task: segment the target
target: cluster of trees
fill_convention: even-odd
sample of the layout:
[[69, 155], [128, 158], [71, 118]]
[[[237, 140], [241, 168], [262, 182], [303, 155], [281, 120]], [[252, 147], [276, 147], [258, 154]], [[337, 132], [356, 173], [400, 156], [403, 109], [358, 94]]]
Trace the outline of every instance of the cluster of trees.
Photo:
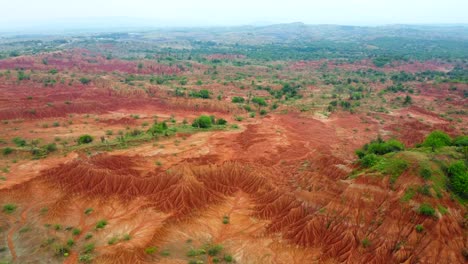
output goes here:
[[[448, 135], [442, 131], [437, 130], [430, 133], [421, 144], [417, 144], [417, 149], [424, 152], [425, 150], [419, 148], [430, 148], [433, 152], [444, 147], [450, 147], [454, 148], [458, 151], [464, 153], [464, 158], [449, 162], [444, 161], [440, 161], [442, 171], [444, 171], [448, 179], [447, 188], [464, 199], [468, 199], [468, 172], [467, 168], [468, 152], [468, 136], [460, 136], [453, 139]], [[356, 151], [361, 166], [365, 168], [375, 167], [378, 163], [384, 159], [382, 156], [388, 153], [401, 151], [405, 150], [405, 146], [400, 141], [393, 139], [386, 141], [379, 138], [365, 145], [360, 149]], [[426, 166], [421, 168], [420, 173], [424, 179], [428, 179], [431, 177], [432, 173], [430, 168]]]
[[379, 160], [379, 156], [384, 155], [391, 152], [396, 152], [401, 151], [405, 149], [404, 144], [397, 140], [393, 139], [385, 141], [379, 137], [377, 139], [372, 141], [369, 143], [364, 145], [363, 148], [356, 151], [356, 154], [359, 158], [361, 165], [365, 167], [371, 167], [375, 165]]

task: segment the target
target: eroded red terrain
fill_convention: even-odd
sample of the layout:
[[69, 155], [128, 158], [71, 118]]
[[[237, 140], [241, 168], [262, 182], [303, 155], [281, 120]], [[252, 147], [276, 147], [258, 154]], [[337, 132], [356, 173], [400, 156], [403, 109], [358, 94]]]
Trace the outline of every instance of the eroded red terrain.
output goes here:
[[[423, 182], [410, 167], [392, 186], [387, 178], [366, 175], [353, 179], [348, 176], [356, 166], [354, 151], [380, 134], [386, 138], [396, 136], [409, 146], [419, 142], [435, 127], [456, 135], [460, 126], [448, 127], [448, 122], [435, 113], [416, 105], [379, 115], [380, 119], [365, 113], [336, 112], [326, 118], [281, 106], [277, 112], [237, 122], [233, 116], [243, 111], [229, 103], [229, 97], [222, 101], [170, 97], [164, 88], [155, 86], [153, 92], [110, 89], [107, 83], [78, 84], [41, 87], [31, 80], [18, 83], [3, 76], [1, 87], [0, 119], [11, 121], [2, 125], [2, 135], [9, 139], [20, 136], [29, 140], [39, 135], [46, 141], [59, 137], [72, 139], [86, 132], [98, 138], [106, 135], [104, 131], [137, 127], [158, 117], [164, 119], [174, 116], [178, 124], [184, 119], [191, 120], [200, 114], [212, 114], [238, 124], [238, 129], [202, 132], [193, 134], [180, 132], [174, 136], [107, 152], [100, 149], [89, 151], [76, 149], [33, 161], [18, 154], [17, 161], [1, 160], [9, 167], [8, 180], [0, 185], [0, 204], [17, 204], [14, 214], [3, 214], [0, 219], [2, 255], [16, 263], [77, 263], [83, 255], [91, 255], [94, 263], [186, 263], [193, 258], [214, 264], [214, 257], [207, 255], [192, 257], [186, 253], [207, 244], [223, 244], [225, 254], [231, 254], [237, 263], [463, 263], [462, 249], [467, 247], [466, 230], [463, 226], [464, 209], [447, 194], [436, 201], [448, 208], [449, 214], [433, 218], [420, 215], [415, 210], [419, 197], [412, 203], [400, 203], [406, 184]], [[179, 73], [178, 68], [146, 64], [144, 72], [139, 71], [136, 64], [96, 57], [96, 62], [84, 62], [72, 53], [0, 61], [0, 68], [17, 67], [39, 69], [55, 68], [85, 72], [118, 71], [130, 73]], [[393, 70], [430, 69], [442, 66], [435, 63], [401, 65]], [[66, 127], [39, 127], [38, 122], [74, 120]], [[73, 243], [66, 255], [56, 249], [71, 239]], [[244, 94], [243, 90], [226, 89], [226, 95]], [[47, 57], [48, 65], [37, 67], [37, 61]], [[424, 89], [419, 96], [434, 96], [430, 89]], [[212, 55], [211, 59], [231, 59], [228, 55]], [[424, 226], [425, 231], [419, 234], [413, 227], [418, 224]], [[213, 83], [209, 90], [221, 90], [225, 87]], [[157, 247], [157, 254], [148, 254], [148, 248]], [[102, 228], [96, 227], [101, 219], [108, 223]], [[361, 62], [355, 67], [368, 66], [368, 62]], [[362, 240], [373, 241], [364, 248]], [[91, 243], [94, 250], [85, 252]], [[140, 114], [137, 119], [129, 115]], [[227, 216], [229, 223], [222, 223]]]

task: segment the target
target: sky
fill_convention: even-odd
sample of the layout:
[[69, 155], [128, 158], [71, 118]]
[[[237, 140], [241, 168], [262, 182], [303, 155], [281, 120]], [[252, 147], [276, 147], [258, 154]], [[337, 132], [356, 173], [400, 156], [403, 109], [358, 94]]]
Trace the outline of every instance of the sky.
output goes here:
[[468, 23], [468, 0], [323, 0], [319, 1], [309, 0], [196, 0], [51, 0], [0, 0], [0, 29], [20, 27], [31, 27], [49, 23], [57, 23], [63, 26], [67, 24], [93, 22], [104, 19], [110, 21], [121, 20], [123, 24], [132, 21], [151, 26], [215, 26], [301, 22], [308, 24], [374, 25], [397, 24], [453, 24]]

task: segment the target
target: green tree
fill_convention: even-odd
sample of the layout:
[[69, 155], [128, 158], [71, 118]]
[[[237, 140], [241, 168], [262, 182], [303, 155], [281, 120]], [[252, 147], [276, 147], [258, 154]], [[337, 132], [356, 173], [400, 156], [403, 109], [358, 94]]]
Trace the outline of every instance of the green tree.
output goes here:
[[78, 138], [78, 143], [79, 145], [91, 143], [93, 141], [93, 137], [87, 134], [83, 135]]
[[260, 97], [254, 97], [252, 100], [253, 103], [258, 105], [258, 109], [259, 108], [263, 106], [267, 106], [267, 104], [264, 98]]
[[438, 130], [431, 132], [426, 138], [422, 145], [426, 147], [431, 147], [433, 152], [437, 148], [438, 148], [451, 145], [452, 141], [452, 139], [445, 133], [439, 130]]
[[212, 121], [210, 116], [202, 115], [201, 116], [195, 119], [192, 124], [193, 127], [204, 128], [210, 128], [212, 125]]
[[408, 105], [412, 104], [412, 99], [408, 94], [405, 98], [403, 105], [404, 103], [404, 105]]
[[450, 181], [450, 186], [453, 191], [459, 195], [463, 197], [468, 197], [468, 171], [464, 161], [460, 160], [453, 163], [449, 166], [447, 170], [449, 175]]

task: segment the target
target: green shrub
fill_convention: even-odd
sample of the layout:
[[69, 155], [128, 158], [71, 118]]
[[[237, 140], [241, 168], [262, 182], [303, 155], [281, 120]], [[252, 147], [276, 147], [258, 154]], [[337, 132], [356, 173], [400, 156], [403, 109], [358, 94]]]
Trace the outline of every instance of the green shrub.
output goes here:
[[12, 140], [15, 145], [19, 147], [23, 147], [26, 146], [26, 140], [19, 137], [16, 137]]
[[48, 153], [53, 152], [57, 150], [57, 145], [55, 143], [52, 143], [48, 144], [43, 147]]
[[159, 249], [156, 247], [148, 247], [145, 249], [145, 253], [149, 255], [153, 254]]
[[90, 83], [91, 81], [89, 78], [83, 77], [78, 80], [84, 85], [86, 85]]
[[468, 146], [468, 136], [460, 136], [456, 138], [455, 138], [453, 142], [453, 145], [460, 147], [464, 147]]
[[264, 98], [260, 97], [254, 97], [252, 100], [253, 103], [258, 105], [259, 107], [262, 106], [267, 106], [267, 104]]
[[84, 144], [88, 144], [92, 142], [95, 139], [90, 135], [86, 134], [81, 136], [78, 138], [78, 144], [80, 145]]
[[95, 228], [98, 229], [102, 229], [108, 224], [106, 220], [101, 220], [99, 221], [98, 221]]
[[75, 237], [76, 236], [80, 234], [81, 234], [81, 230], [78, 228], [73, 228], [72, 233]]
[[14, 204], [5, 204], [3, 207], [2, 211], [5, 213], [10, 214], [14, 212], [15, 210], [16, 212], [17, 206]]
[[426, 179], [426, 180], [431, 178], [432, 174], [432, 172], [430, 168], [428, 167], [422, 167], [421, 169], [420, 167], [419, 173], [422, 178]]
[[223, 250], [223, 246], [221, 245], [214, 245], [210, 247], [207, 251], [208, 255], [213, 256], [215, 256]]
[[151, 128], [147, 131], [149, 133], [154, 137], [158, 135], [160, 135], [165, 134], [168, 129], [166, 122], [162, 122], [160, 123], [154, 123]]
[[193, 121], [192, 125], [193, 127], [204, 128], [210, 128], [212, 125], [212, 121], [210, 117], [205, 115], [202, 115]]
[[424, 231], [424, 226], [419, 224], [415, 226], [416, 231], [419, 233], [420, 233]]
[[84, 253], [88, 254], [94, 251], [95, 247], [94, 243], [89, 243], [85, 245], [83, 250], [84, 252]]
[[225, 255], [223, 258], [224, 261], [230, 263], [233, 261], [233, 257], [230, 255]]
[[7, 147], [2, 150], [3, 155], [6, 155], [4, 156], [11, 154], [13, 151], [13, 149], [9, 147]]
[[452, 141], [452, 139], [445, 133], [441, 131], [437, 130], [432, 132], [426, 137], [426, 138], [422, 144], [423, 146], [427, 147], [431, 147], [433, 151], [437, 148], [438, 148], [451, 145]]
[[226, 125], [227, 123], [228, 122], [224, 119], [222, 118], [219, 118], [216, 123], [218, 125]]
[[404, 145], [400, 142], [397, 140], [392, 139], [386, 142], [384, 141], [375, 141], [370, 143], [367, 147], [366, 151], [369, 153], [373, 153], [379, 155], [383, 155], [387, 153], [393, 152], [397, 152], [403, 150], [404, 150]]
[[427, 216], [434, 216], [435, 213], [435, 209], [429, 204], [424, 203], [420, 205], [418, 210], [419, 214]]
[[363, 239], [362, 242], [361, 241], [363, 247], [366, 248], [370, 246], [371, 244], [371, 242], [367, 237]]
[[360, 159], [360, 163], [363, 167], [367, 167], [368, 168], [373, 166], [378, 163], [379, 159], [379, 157], [375, 154], [371, 153], [364, 156]]
[[242, 97], [238, 97], [236, 96], [232, 98], [232, 102], [235, 103], [241, 103], [245, 102], [245, 99]]
[[265, 109], [261, 109], [260, 111], [260, 115], [266, 115], [268, 113]]
[[210, 92], [208, 90], [204, 89], [197, 91], [191, 91], [189, 95], [192, 97], [207, 99], [211, 98], [210, 97]]
[[460, 160], [451, 164], [447, 169], [449, 176], [450, 183], [450, 187], [454, 192], [462, 197], [468, 197], [468, 171], [464, 161]]

